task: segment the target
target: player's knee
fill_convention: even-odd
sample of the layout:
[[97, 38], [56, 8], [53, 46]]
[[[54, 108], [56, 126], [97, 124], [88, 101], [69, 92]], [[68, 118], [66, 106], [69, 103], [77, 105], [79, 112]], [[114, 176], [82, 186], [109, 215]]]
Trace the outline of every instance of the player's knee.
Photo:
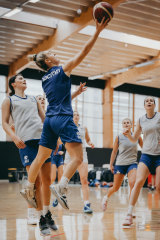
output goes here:
[[54, 183], [55, 181], [55, 177], [52, 177], [51, 179], [51, 183]]
[[157, 184], [156, 186], [156, 190], [160, 195], [160, 184]]
[[117, 192], [118, 191], [120, 187], [118, 186], [113, 186], [114, 192]]
[[86, 177], [82, 178], [81, 179], [81, 184], [84, 185], [88, 185], [88, 181]]
[[138, 190], [140, 188], [143, 187], [144, 181], [143, 179], [142, 179], [140, 179], [136, 181], [135, 186]]
[[79, 166], [83, 161], [83, 156], [81, 155], [79, 157], [78, 155], [78, 160]]
[[38, 165], [42, 166], [44, 162], [48, 159], [48, 155], [44, 154], [45, 155], [37, 155], [36, 159], [34, 160], [36, 161]]
[[44, 184], [48, 186], [51, 184], [51, 176], [48, 174], [47, 174], [43, 177], [42, 184]]
[[81, 156], [77, 156], [73, 159], [76, 161], [77, 165], [80, 165], [83, 161], [83, 157]]
[[129, 183], [131, 189], [133, 189], [135, 182], [136, 181], [133, 181]]
[[42, 184], [40, 177], [38, 176], [35, 182], [35, 184], [36, 190], [41, 188], [41, 184]]

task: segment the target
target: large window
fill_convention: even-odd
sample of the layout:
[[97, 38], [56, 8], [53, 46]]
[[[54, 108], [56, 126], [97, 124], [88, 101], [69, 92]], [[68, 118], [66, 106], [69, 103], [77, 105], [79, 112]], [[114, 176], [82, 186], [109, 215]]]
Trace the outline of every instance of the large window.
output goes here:
[[27, 84], [27, 88], [25, 92], [27, 95], [37, 96], [38, 95], [43, 95], [42, 82], [40, 80], [26, 79]]
[[[93, 88], [88, 87], [86, 92], [85, 92], [80, 95], [75, 99], [72, 102], [73, 110], [77, 110], [79, 112], [80, 116], [80, 124], [87, 127], [88, 129], [91, 140], [95, 145], [95, 147], [103, 147], [103, 130], [102, 101], [102, 91], [101, 89]], [[73, 85], [72, 86], [72, 92], [76, 91], [77, 86]]]
[[129, 118], [132, 120], [133, 116], [133, 95], [129, 93], [120, 92], [118, 91], [114, 91], [113, 100], [113, 141], [115, 140], [116, 136], [122, 132], [122, 121], [123, 119], [128, 117]]

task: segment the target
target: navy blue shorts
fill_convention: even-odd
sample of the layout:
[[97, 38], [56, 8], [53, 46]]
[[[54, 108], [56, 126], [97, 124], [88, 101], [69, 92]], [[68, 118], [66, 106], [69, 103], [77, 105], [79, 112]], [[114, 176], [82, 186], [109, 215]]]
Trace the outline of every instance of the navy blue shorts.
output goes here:
[[155, 175], [156, 169], [159, 165], [160, 167], [160, 155], [156, 155], [142, 154], [140, 160], [140, 162], [142, 162], [147, 166], [149, 170], [152, 175]]
[[65, 145], [66, 142], [77, 142], [82, 143], [81, 139], [80, 134], [76, 125], [74, 124], [72, 116], [64, 115], [58, 115], [56, 116], [50, 117], [46, 117], [44, 122], [43, 129], [41, 137], [39, 144], [40, 145], [54, 150], [56, 148], [58, 137], [60, 137], [64, 145]]
[[[30, 166], [33, 161], [36, 157], [38, 152], [39, 145], [32, 147], [34, 146], [25, 145], [27, 146], [23, 149], [19, 149], [20, 158], [22, 163], [24, 167], [29, 166]], [[46, 160], [45, 163], [50, 162], [51, 162], [51, 158], [50, 158]]]
[[63, 155], [62, 157], [62, 155], [56, 156], [58, 155], [53, 155], [52, 153], [51, 158], [51, 164], [55, 164], [57, 168], [62, 165], [64, 165]]
[[124, 175], [129, 173], [129, 171], [131, 171], [133, 169], [137, 169], [137, 163], [133, 163], [135, 164], [127, 165], [115, 165], [114, 168], [114, 174], [124, 174]]

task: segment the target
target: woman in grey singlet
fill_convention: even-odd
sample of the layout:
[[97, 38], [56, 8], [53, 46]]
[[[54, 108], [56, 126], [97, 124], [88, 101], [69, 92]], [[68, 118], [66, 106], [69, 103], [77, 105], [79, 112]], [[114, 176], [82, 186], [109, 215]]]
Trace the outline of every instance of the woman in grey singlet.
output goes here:
[[[140, 136], [136, 143], [134, 143], [130, 142], [128, 138], [123, 134], [120, 134], [120, 135], [116, 137], [113, 148], [110, 160], [110, 169], [114, 174], [114, 178], [113, 187], [110, 188], [108, 192], [104, 197], [102, 201], [102, 208], [104, 212], [106, 210], [108, 201], [112, 194], [119, 190], [120, 187], [126, 174], [128, 175], [128, 180], [130, 188], [130, 194], [135, 183], [136, 178], [137, 162], [137, 146], [138, 142], [142, 148], [143, 142]], [[122, 125], [123, 129], [127, 128], [130, 134], [132, 134], [131, 132], [132, 124], [131, 120], [129, 118], [125, 118], [124, 120], [123, 118]], [[116, 163], [115, 166], [113, 165], [115, 160], [116, 158]], [[117, 155], [118, 150], [119, 151], [118, 156]]]
[[[22, 163], [28, 172], [31, 164], [37, 154], [39, 145], [38, 144], [41, 134], [43, 125], [41, 121], [44, 121], [45, 115], [44, 111], [41, 106], [40, 102], [38, 102], [34, 96], [25, 95], [25, 91], [27, 87], [26, 82], [22, 75], [18, 74], [9, 80], [9, 86], [11, 91], [10, 96], [6, 98], [3, 102], [2, 107], [2, 123], [3, 127], [6, 132], [11, 138], [15, 144], [19, 148], [19, 152]], [[57, 230], [57, 227], [54, 222], [52, 218], [51, 213], [49, 210], [50, 200], [50, 181], [51, 159], [49, 158], [43, 165], [38, 176], [36, 180], [36, 186], [37, 214], [39, 218], [39, 226], [41, 235], [47, 236], [51, 233], [49, 227], [53, 230]], [[10, 126], [9, 121], [9, 117], [12, 117], [14, 124], [15, 131], [14, 132]], [[33, 223], [29, 218], [27, 223]], [[41, 187], [41, 182], [42, 184], [42, 190]], [[29, 205], [29, 209], [31, 208]]]
[[[91, 208], [90, 209], [89, 195], [88, 178], [88, 160], [86, 148], [85, 142], [92, 148], [94, 148], [94, 144], [91, 141], [89, 135], [88, 130], [86, 127], [82, 127], [79, 123], [79, 113], [76, 111], [74, 111], [73, 118], [74, 122], [78, 127], [79, 132], [79, 136], [82, 140], [83, 152], [83, 161], [79, 167], [78, 168], [80, 179], [82, 186], [82, 190], [84, 203], [84, 207], [83, 209], [84, 213], [88, 213], [90, 214], [93, 212]], [[64, 163], [64, 167], [65, 166], [70, 162], [70, 157], [67, 151], [66, 151]]]
[[150, 172], [154, 170], [156, 171], [156, 189], [160, 195], [160, 114], [159, 112], [155, 112], [155, 99], [152, 97], [147, 97], [144, 101], [144, 107], [146, 111], [146, 114], [139, 118], [134, 135], [132, 137], [131, 135], [127, 129], [125, 129], [124, 133], [128, 138], [131, 142], [136, 142], [142, 132], [143, 134], [143, 144], [142, 153], [139, 165], [137, 170], [136, 181], [130, 197], [129, 206], [126, 218], [123, 224], [125, 226], [130, 226], [132, 223], [132, 215], [133, 209], [137, 201], [140, 191], [144, 184]]

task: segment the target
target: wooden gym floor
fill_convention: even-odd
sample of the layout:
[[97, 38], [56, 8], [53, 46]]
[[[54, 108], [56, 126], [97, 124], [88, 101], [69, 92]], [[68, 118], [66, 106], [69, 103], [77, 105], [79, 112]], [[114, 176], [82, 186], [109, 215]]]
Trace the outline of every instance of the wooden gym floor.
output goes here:
[[107, 210], [104, 214], [101, 210], [101, 200], [107, 189], [94, 188], [90, 188], [90, 199], [94, 213], [91, 215], [87, 215], [82, 213], [83, 203], [81, 199], [81, 191], [79, 185], [71, 185], [69, 192], [68, 199], [70, 206], [70, 211], [63, 210], [60, 205], [54, 210], [51, 206], [51, 210], [59, 229], [58, 231], [52, 233], [52, 235], [44, 238], [39, 235], [39, 232], [36, 226], [27, 225], [26, 217], [27, 213], [26, 203], [19, 194], [21, 188], [21, 184], [17, 183], [0, 182], [0, 240], [36, 240], [34, 239], [43, 240], [41, 239], [47, 240], [51, 239], [58, 240], [114, 240], [136, 240], [134, 239], [142, 240], [160, 240], [160, 200], [156, 191], [152, 192], [146, 188], [142, 190], [137, 203], [135, 212], [136, 216], [133, 226], [130, 228], [123, 228], [122, 223], [126, 213], [128, 204], [128, 187], [122, 187], [111, 199]]

